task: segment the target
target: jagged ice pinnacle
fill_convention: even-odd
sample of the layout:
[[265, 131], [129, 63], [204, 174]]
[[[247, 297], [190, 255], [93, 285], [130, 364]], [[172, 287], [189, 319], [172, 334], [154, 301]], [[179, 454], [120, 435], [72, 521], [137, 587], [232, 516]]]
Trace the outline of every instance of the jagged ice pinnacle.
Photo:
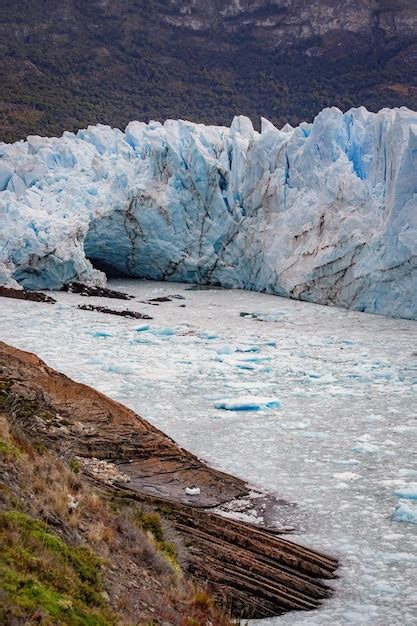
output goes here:
[[92, 266], [105, 267], [129, 276], [239, 287], [382, 314], [417, 318], [417, 114], [404, 108], [371, 113], [362, 108], [344, 113], [335, 108], [322, 110], [313, 123], [278, 129], [263, 118], [261, 133], [255, 132], [248, 118], [236, 117], [230, 128], [199, 125], [184, 121], [130, 123], [124, 132], [101, 125], [50, 139], [33, 136], [12, 145], [0, 144], [0, 283], [16, 287], [16, 283], [31, 289], [58, 289], [72, 280], [101, 284], [106, 276]]

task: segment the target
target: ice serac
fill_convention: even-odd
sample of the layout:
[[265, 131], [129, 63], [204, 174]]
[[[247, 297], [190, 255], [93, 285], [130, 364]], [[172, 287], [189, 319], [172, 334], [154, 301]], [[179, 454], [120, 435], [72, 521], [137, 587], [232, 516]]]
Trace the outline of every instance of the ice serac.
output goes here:
[[417, 113], [402, 108], [371, 113], [362, 108], [344, 113], [335, 108], [322, 110], [313, 123], [278, 129], [264, 119], [259, 134], [246, 117], [236, 117], [230, 128], [199, 125], [183, 121], [130, 123], [124, 132], [100, 125], [52, 139], [30, 137], [24, 142], [0, 145], [1, 230], [0, 235], [0, 282], [13, 286], [17, 283], [30, 289], [57, 288], [72, 280], [103, 284], [106, 276], [95, 268], [105, 268], [130, 276], [239, 287], [387, 315], [417, 318]]

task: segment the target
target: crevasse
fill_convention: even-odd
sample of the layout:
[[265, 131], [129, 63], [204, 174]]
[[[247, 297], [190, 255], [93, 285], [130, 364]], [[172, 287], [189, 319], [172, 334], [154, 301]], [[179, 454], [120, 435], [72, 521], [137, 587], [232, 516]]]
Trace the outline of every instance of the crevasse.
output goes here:
[[404, 108], [371, 113], [362, 107], [344, 113], [335, 108], [323, 110], [312, 123], [278, 129], [263, 118], [260, 134], [246, 117], [236, 117], [230, 128], [199, 125], [184, 121], [130, 123], [124, 132], [100, 124], [75, 133], [65, 132], [61, 138], [30, 137], [12, 145], [0, 143], [0, 283], [12, 286], [17, 283], [30, 289], [58, 289], [73, 280], [103, 284], [105, 275], [93, 267], [105, 267], [123, 275], [245, 288], [386, 315], [417, 318], [417, 113]]

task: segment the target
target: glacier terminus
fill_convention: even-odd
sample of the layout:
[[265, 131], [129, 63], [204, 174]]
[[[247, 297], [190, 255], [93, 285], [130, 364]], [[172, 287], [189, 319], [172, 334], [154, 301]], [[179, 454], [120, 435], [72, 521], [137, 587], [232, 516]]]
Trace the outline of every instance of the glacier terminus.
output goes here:
[[260, 132], [255, 131], [249, 119], [237, 116], [229, 127], [206, 126], [185, 121], [131, 122], [123, 132], [101, 124], [56, 138], [31, 137], [13, 144], [0, 144], [0, 284], [31, 289], [59, 289], [73, 280], [102, 286], [106, 279], [103, 268], [114, 275], [241, 288], [374, 313], [417, 319], [417, 114], [405, 108], [385, 109], [376, 114], [360, 108], [343, 113], [335, 107], [323, 110], [312, 123], [279, 129], [263, 118]]

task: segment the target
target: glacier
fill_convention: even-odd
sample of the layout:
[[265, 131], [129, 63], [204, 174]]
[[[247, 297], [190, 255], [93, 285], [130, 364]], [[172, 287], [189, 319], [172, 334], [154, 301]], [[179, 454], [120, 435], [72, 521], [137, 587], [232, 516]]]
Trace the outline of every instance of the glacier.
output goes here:
[[361, 107], [344, 113], [335, 107], [323, 110], [313, 122], [279, 129], [263, 118], [260, 132], [255, 131], [249, 119], [237, 116], [229, 127], [206, 126], [185, 121], [131, 122], [123, 132], [103, 125], [91, 126], [76, 133], [66, 132], [59, 138], [30, 137], [14, 144], [0, 144], [0, 284], [31, 289], [59, 289], [73, 280], [99, 285], [105, 284], [106, 274], [169, 281], [188, 282], [253, 290], [372, 313], [417, 319], [417, 113], [404, 108], [383, 110], [374, 114]]

